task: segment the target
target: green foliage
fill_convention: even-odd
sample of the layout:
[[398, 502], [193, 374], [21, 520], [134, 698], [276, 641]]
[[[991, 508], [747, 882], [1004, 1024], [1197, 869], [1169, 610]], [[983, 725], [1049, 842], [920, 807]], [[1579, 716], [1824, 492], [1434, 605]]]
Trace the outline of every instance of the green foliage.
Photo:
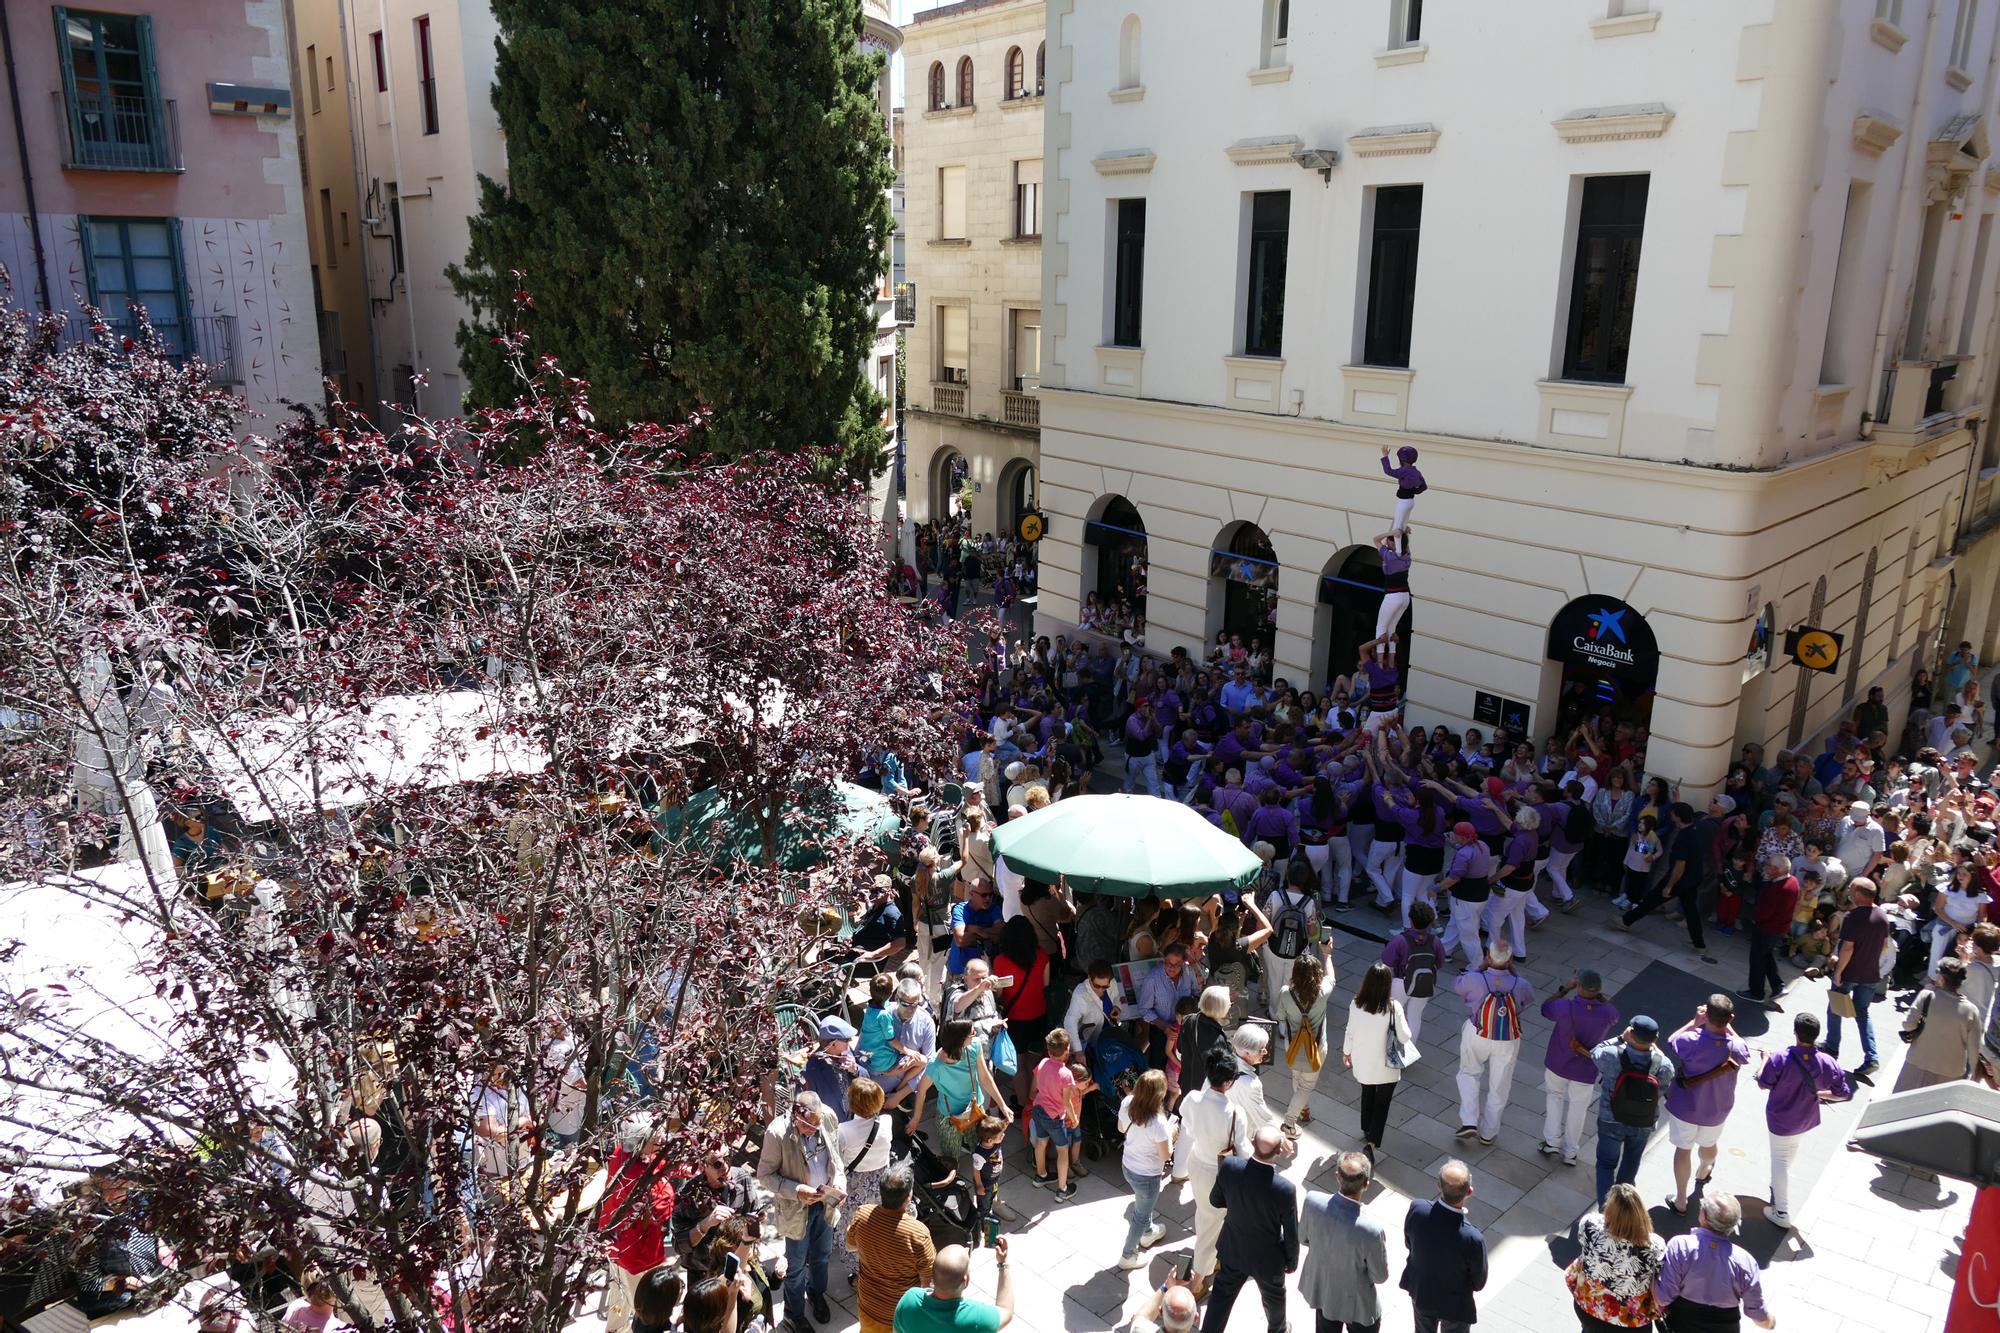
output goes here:
[[891, 235], [889, 142], [876, 87], [883, 57], [862, 49], [859, 0], [494, 0], [501, 31], [494, 99], [508, 147], [508, 182], [485, 181], [466, 260], [447, 274], [473, 312], [457, 336], [475, 405], [507, 403], [520, 388], [517, 366], [493, 338], [522, 327], [533, 357], [552, 356], [591, 385], [592, 407], [605, 422], [688, 419], [699, 408], [713, 409], [703, 446], [721, 454], [831, 446], [857, 476], [881, 468], [883, 403], [868, 381], [875, 325], [872, 301]]

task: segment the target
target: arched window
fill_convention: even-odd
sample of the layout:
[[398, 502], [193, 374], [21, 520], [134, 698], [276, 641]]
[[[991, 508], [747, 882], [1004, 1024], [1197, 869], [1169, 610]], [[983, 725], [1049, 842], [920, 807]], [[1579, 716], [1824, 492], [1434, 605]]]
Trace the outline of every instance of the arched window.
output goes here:
[[941, 62], [933, 62], [929, 74], [929, 110], [940, 110], [945, 108], [945, 71]]
[[1131, 14], [1124, 19], [1121, 29], [1119, 54], [1120, 66], [1119, 89], [1133, 89], [1141, 86], [1140, 49], [1141, 23], [1137, 14]]
[[1006, 99], [1013, 100], [1026, 95], [1025, 76], [1025, 59], [1023, 51], [1018, 47], [1013, 47], [1008, 51], [1006, 59]]
[[1037, 97], [1043, 95], [1045, 87], [1046, 61], [1046, 47], [1045, 42], [1038, 45], [1037, 54], [1034, 92]]
[[974, 67], [970, 56], [962, 57], [957, 66], [957, 106], [967, 107], [974, 105]]

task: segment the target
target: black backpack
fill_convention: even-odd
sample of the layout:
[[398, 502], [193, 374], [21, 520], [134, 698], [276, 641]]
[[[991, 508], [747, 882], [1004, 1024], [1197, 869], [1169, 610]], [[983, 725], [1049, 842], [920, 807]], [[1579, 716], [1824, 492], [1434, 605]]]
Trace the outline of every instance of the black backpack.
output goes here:
[[1565, 839], [1574, 844], [1582, 844], [1593, 834], [1596, 826], [1594, 817], [1587, 803], [1582, 801], [1571, 802], [1564, 824]]
[[1281, 890], [1281, 908], [1273, 924], [1271, 947], [1273, 954], [1282, 959], [1289, 960], [1296, 959], [1305, 948], [1310, 929], [1310, 922], [1305, 908], [1311, 901], [1309, 896], [1293, 900], [1289, 889]]
[[1404, 984], [1405, 996], [1410, 999], [1428, 999], [1435, 994], [1438, 960], [1436, 937], [1426, 932], [1421, 942], [1413, 941], [1405, 963]]
[[1631, 1066], [1629, 1048], [1620, 1055], [1621, 1069], [1611, 1091], [1609, 1106], [1613, 1119], [1623, 1126], [1651, 1129], [1657, 1122], [1662, 1093], [1659, 1081], [1652, 1073], [1652, 1062], [1649, 1055], [1643, 1068]]

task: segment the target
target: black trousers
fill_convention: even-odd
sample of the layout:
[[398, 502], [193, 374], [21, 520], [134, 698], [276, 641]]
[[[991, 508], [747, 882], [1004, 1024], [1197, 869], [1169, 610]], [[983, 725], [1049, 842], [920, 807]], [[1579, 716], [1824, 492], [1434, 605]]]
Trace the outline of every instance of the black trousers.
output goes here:
[[1365, 1324], [1352, 1321], [1331, 1320], [1315, 1312], [1316, 1333], [1378, 1333], [1381, 1328], [1381, 1321]]
[[1268, 1333], [1285, 1333], [1287, 1328], [1285, 1278], [1283, 1273], [1251, 1275], [1224, 1263], [1216, 1274], [1201, 1327], [1201, 1333], [1223, 1333], [1237, 1296], [1247, 1282], [1254, 1281], [1259, 1289], [1266, 1317]]
[[[1696, 877], [1685, 876], [1671, 894], [1683, 914], [1692, 947], [1698, 951], [1704, 951], [1706, 947], [1701, 918], [1700, 894], [1704, 882]], [[1629, 926], [1661, 907], [1668, 898], [1664, 885], [1651, 891], [1624, 914], [1625, 925]]]
[[1386, 1131], [1386, 1121], [1397, 1085], [1394, 1081], [1377, 1084], [1361, 1084], [1360, 1108], [1361, 1136], [1365, 1144], [1380, 1148]]
[[1784, 984], [1779, 971], [1775, 953], [1786, 937], [1766, 933], [1753, 927], [1750, 932], [1750, 970], [1747, 991], [1762, 998], [1774, 998], [1783, 990]]

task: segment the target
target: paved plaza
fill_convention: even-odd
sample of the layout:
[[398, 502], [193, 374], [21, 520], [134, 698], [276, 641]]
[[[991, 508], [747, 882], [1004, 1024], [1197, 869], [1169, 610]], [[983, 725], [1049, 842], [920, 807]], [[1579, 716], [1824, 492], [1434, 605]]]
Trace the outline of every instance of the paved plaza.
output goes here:
[[[1957, 1244], [1970, 1211], [1971, 1187], [1952, 1181], [1924, 1181], [1843, 1146], [1866, 1104], [1892, 1086], [1904, 1049], [1891, 1031], [1901, 1014], [1885, 1001], [1874, 1010], [1883, 1068], [1850, 1104], [1833, 1106], [1796, 1164], [1795, 1232], [1782, 1232], [1762, 1219], [1768, 1163], [1763, 1094], [1744, 1070], [1711, 1189], [1729, 1190], [1744, 1202], [1742, 1242], [1764, 1266], [1767, 1300], [1780, 1325], [1823, 1333], [1938, 1333], [1949, 1301]], [[1480, 1301], [1480, 1329], [1506, 1333], [1543, 1333], [1575, 1327], [1562, 1269], [1574, 1255], [1573, 1224], [1592, 1202], [1594, 1127], [1574, 1168], [1537, 1154], [1543, 1113], [1542, 1058], [1550, 1025], [1532, 1007], [1502, 1133], [1492, 1148], [1457, 1139], [1456, 1055], [1463, 1010], [1455, 996], [1439, 995], [1424, 1016], [1421, 1062], [1405, 1071], [1366, 1208], [1389, 1234], [1391, 1278], [1384, 1290], [1385, 1331], [1410, 1328], [1410, 1305], [1394, 1287], [1402, 1265], [1401, 1228], [1408, 1201], [1431, 1194], [1437, 1167], [1454, 1155], [1471, 1164], [1476, 1188], [1470, 1215], [1488, 1237], [1491, 1275]], [[1003, 1197], [1023, 1215], [1012, 1238], [1017, 1328], [1046, 1332], [1113, 1328], [1191, 1247], [1192, 1202], [1184, 1185], [1170, 1185], [1161, 1206], [1169, 1230], [1143, 1271], [1117, 1269], [1127, 1195], [1113, 1144], [1066, 1206], [1032, 1183], [1029, 1157], [1013, 1136]], [[1612, 929], [1605, 901], [1593, 893], [1573, 916], [1555, 915], [1530, 938], [1531, 961], [1520, 969], [1543, 998], [1580, 966], [1595, 966], [1628, 1018], [1622, 990], [1637, 980], [1658, 995], [1734, 989], [1744, 982], [1743, 938], [1710, 940], [1719, 965], [1702, 965], [1678, 928], [1647, 920], [1628, 936]], [[1332, 1191], [1329, 1154], [1359, 1145], [1358, 1089], [1334, 1060], [1314, 1095], [1313, 1117], [1285, 1174], [1313, 1188]], [[1825, 1010], [1826, 982], [1811, 982], [1787, 967], [1786, 1014], [1744, 1014], [1740, 1026], [1755, 1049], [1790, 1044], [1789, 1014]], [[1339, 918], [1336, 954], [1342, 1016], [1359, 972], [1379, 956], [1380, 945], [1356, 932], [1384, 933], [1388, 919], [1364, 908]], [[1671, 1150], [1662, 1129], [1650, 1144], [1637, 1182], [1660, 1233], [1670, 1237], [1691, 1225], [1663, 1206], [1672, 1193]], [[1239, 1300], [1228, 1327], [1241, 1333], [1262, 1329], [1262, 1311], [1252, 1292]], [[1288, 1097], [1288, 1076], [1280, 1060], [1264, 1074], [1268, 1099], [1281, 1109]], [[835, 1328], [852, 1326], [852, 1294], [835, 1276]], [[974, 1293], [991, 1297], [994, 1271], [984, 1253], [975, 1260]], [[1314, 1326], [1293, 1282], [1291, 1326], [1302, 1333]], [[1668, 1032], [1691, 1016], [1688, 1010], [1651, 1013]], [[1849, 1031], [1842, 1063], [1859, 1064], [1859, 1041]]]

